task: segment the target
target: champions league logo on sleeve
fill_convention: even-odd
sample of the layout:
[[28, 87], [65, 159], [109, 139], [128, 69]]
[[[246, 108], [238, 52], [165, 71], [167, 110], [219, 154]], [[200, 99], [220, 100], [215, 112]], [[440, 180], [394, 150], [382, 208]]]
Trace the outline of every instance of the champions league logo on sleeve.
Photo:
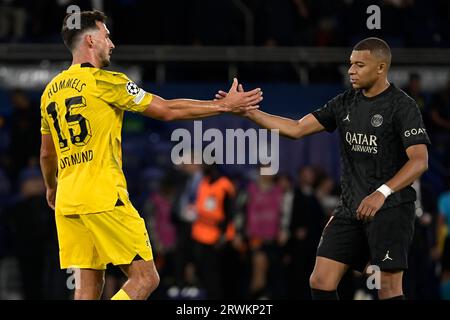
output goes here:
[[129, 81], [126, 85], [126, 89], [128, 93], [128, 94], [133, 95], [137, 95], [140, 89], [134, 82]]
[[130, 81], [126, 84], [126, 90], [129, 95], [135, 96], [134, 100], [133, 101], [137, 104], [139, 104], [141, 102], [145, 95], [145, 91], [137, 86], [134, 82]]

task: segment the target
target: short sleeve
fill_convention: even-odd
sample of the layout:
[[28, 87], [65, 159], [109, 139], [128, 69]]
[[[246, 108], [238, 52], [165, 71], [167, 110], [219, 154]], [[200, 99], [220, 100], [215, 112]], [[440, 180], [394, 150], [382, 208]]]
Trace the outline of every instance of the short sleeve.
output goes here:
[[109, 72], [100, 69], [99, 72], [94, 74], [96, 86], [97, 97], [109, 104], [124, 111], [143, 112], [151, 102], [153, 97], [152, 94], [148, 93], [139, 87], [124, 74]]
[[45, 108], [45, 102], [43, 98], [41, 98], [41, 104], [40, 108], [41, 116], [41, 129], [40, 127], [41, 134], [51, 134], [50, 129], [48, 122], [48, 121], [44, 112]]
[[337, 126], [336, 119], [336, 110], [338, 106], [341, 102], [341, 95], [339, 95], [329, 101], [322, 107], [312, 112], [312, 114], [320, 123], [324, 127], [326, 131], [331, 132], [335, 130]]
[[409, 100], [402, 101], [398, 107], [394, 116], [394, 124], [396, 132], [400, 135], [405, 149], [412, 145], [419, 144], [431, 144], [425, 127], [423, 121], [420, 111], [416, 103], [411, 99], [407, 99]]
[[48, 134], [52, 133], [50, 131], [49, 125], [47, 119], [42, 116], [41, 117], [41, 134]]

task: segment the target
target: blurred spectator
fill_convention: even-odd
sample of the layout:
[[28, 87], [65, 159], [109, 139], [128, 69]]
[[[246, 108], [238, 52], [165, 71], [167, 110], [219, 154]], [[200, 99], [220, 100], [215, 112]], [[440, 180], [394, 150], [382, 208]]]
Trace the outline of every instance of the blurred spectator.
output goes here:
[[295, 44], [301, 46], [308, 46], [313, 44], [314, 38], [314, 29], [312, 12], [311, 7], [311, 1], [307, 0], [292, 0], [293, 3], [297, 12], [295, 32], [296, 32], [294, 40]]
[[441, 250], [441, 298], [446, 300], [450, 300], [450, 231], [450, 180], [447, 176], [447, 191], [439, 196], [438, 203], [439, 215], [439, 222], [438, 233]]
[[430, 107], [431, 111], [431, 118], [433, 126], [431, 131], [438, 133], [450, 133], [450, 78], [447, 85], [447, 86], [436, 94], [434, 96]]
[[201, 166], [193, 163], [191, 156], [187, 155], [188, 158], [186, 162], [191, 164], [182, 164], [180, 167], [180, 175], [172, 181], [177, 181], [177, 193], [173, 205], [173, 220], [175, 224], [177, 237], [176, 238], [175, 273], [177, 286], [181, 287], [195, 283], [195, 274], [193, 260], [193, 243], [191, 235], [192, 224], [197, 217], [196, 204], [198, 186], [203, 176]]
[[428, 130], [430, 134], [430, 138], [437, 152], [439, 157], [443, 164], [448, 169], [450, 166], [450, 148], [448, 147], [450, 143], [450, 77], [447, 84], [447, 85], [444, 89], [435, 94], [430, 105], [430, 126]]
[[11, 187], [9, 179], [4, 170], [0, 167], [0, 212], [8, 202], [9, 202], [10, 198]]
[[60, 269], [58, 263], [58, 251], [56, 231], [54, 220], [54, 213], [49, 207], [46, 200], [44, 183], [38, 168], [30, 168], [22, 171], [19, 178], [20, 184], [20, 191], [19, 198], [7, 210], [7, 219], [12, 232], [13, 248], [14, 255], [18, 261], [19, 269], [24, 297], [26, 299], [61, 299], [68, 298], [66, 283], [65, 272]]
[[305, 300], [311, 300], [310, 296], [309, 277], [313, 270], [315, 261], [316, 249], [320, 239], [325, 220], [325, 213], [314, 193], [313, 187], [316, 182], [316, 174], [313, 168], [308, 166], [300, 169], [298, 175], [298, 184], [295, 190], [293, 204], [291, 224], [291, 238], [290, 249], [292, 260], [290, 267], [290, 297]]
[[[196, 0], [189, 2], [178, 0], [155, 0], [151, 1], [127, 0], [108, 1], [100, 0], [44, 0], [36, 1], [14, 0], [0, 0], [0, 41], [55, 42], [60, 40], [60, 22], [68, 6], [76, 3], [82, 10], [103, 9], [110, 18], [110, 27], [113, 35], [120, 43], [127, 44], [193, 45], [230, 45], [303, 46], [345, 46], [356, 42], [363, 34], [382, 37], [394, 47], [402, 46], [413, 47], [441, 47], [450, 45], [449, 22], [449, 3], [445, 0], [436, 0], [432, 2], [425, 0], [259, 0], [219, 1]], [[382, 30], [366, 30], [367, 8], [371, 5], [378, 5], [382, 12]], [[129, 30], [147, 30], [146, 36], [143, 37], [138, 33]], [[148, 12], [152, 12], [152, 19], [147, 19]], [[421, 21], [421, 23], [411, 23], [411, 21]]]
[[192, 8], [191, 23], [193, 27], [193, 45], [236, 45], [243, 44], [242, 19], [237, 15], [236, 8], [232, 1], [191, 0], [191, 4]]
[[332, 177], [331, 177], [325, 174], [316, 180], [315, 194], [323, 209], [325, 213], [326, 217], [331, 216], [338, 203], [339, 199], [339, 193], [336, 186], [335, 182]]
[[415, 100], [420, 109], [422, 114], [424, 113], [425, 105], [425, 98], [422, 91], [421, 77], [420, 74], [416, 73], [411, 73], [409, 77], [409, 81], [406, 87], [404, 90], [409, 96]]
[[282, 206], [282, 213], [280, 227], [279, 243], [281, 246], [285, 246], [290, 236], [290, 226], [292, 214], [292, 210], [294, 197], [294, 192], [293, 183], [291, 177], [287, 174], [281, 174], [276, 177], [276, 183], [281, 189], [283, 193]]
[[416, 190], [417, 198], [415, 202], [416, 212], [416, 216], [414, 233], [408, 259], [408, 268], [405, 273], [405, 294], [407, 298], [412, 300], [427, 299], [439, 299], [439, 281], [435, 273], [436, 268], [436, 264], [433, 260], [432, 249], [436, 245], [437, 211], [437, 198], [431, 186], [425, 183], [420, 180], [416, 180], [413, 184], [413, 188]]
[[159, 287], [163, 290], [175, 284], [175, 276], [174, 260], [176, 240], [177, 236], [172, 214], [173, 208], [172, 209], [176, 191], [176, 183], [175, 176], [168, 174], [162, 179], [159, 190], [151, 194], [147, 202], [145, 211], [145, 219], [150, 231], [151, 241], [154, 253], [155, 264], [161, 279]]
[[10, 199], [10, 183], [8, 177], [4, 171], [0, 168], [0, 263], [2, 258], [9, 254], [10, 248], [9, 230], [3, 221], [5, 213], [4, 211]]
[[92, 10], [91, 0], [41, 0], [39, 1], [24, 1], [29, 18], [29, 22], [27, 40], [29, 42], [41, 42], [45, 43], [52, 42], [60, 42], [61, 38], [60, 31], [62, 26], [61, 22], [67, 13], [67, 8], [71, 5], [77, 5], [82, 10]]
[[282, 285], [282, 254], [281, 245], [285, 245], [287, 235], [282, 233], [283, 195], [284, 197], [282, 186], [275, 183], [273, 176], [265, 175], [259, 175], [256, 183], [250, 182], [247, 188], [246, 233], [248, 238], [251, 257], [251, 264], [250, 297], [257, 298], [265, 297], [278, 298], [283, 296], [284, 285]]
[[7, 152], [9, 148], [10, 143], [9, 138], [10, 140], [10, 128], [7, 127], [7, 121], [5, 117], [1, 115], [0, 116], [0, 167], [5, 167], [8, 163], [8, 157]]
[[10, 161], [9, 165], [10, 169], [11, 181], [15, 182], [19, 172], [29, 164], [31, 158], [37, 159], [39, 154], [40, 142], [40, 115], [39, 106], [32, 104], [27, 94], [21, 90], [15, 90], [11, 92], [11, 102], [13, 109], [11, 117], [11, 134], [9, 151]]
[[198, 215], [192, 226], [192, 237], [194, 244], [195, 263], [201, 285], [205, 288], [208, 299], [223, 299], [222, 268], [221, 256], [225, 243], [233, 239], [234, 235], [234, 228], [231, 223], [234, 212], [234, 206], [235, 190], [233, 184], [228, 178], [221, 174], [216, 165], [209, 165], [204, 168], [204, 176], [198, 186], [196, 205]]
[[27, 17], [27, 13], [24, 4], [25, 1], [17, 0], [0, 0], [0, 41], [4, 40], [12, 42], [15, 42], [23, 39], [25, 35], [25, 29]]
[[234, 198], [232, 220], [230, 224], [229, 238], [232, 238], [231, 241], [227, 241], [223, 249], [222, 260], [222, 280], [224, 295], [224, 299], [234, 299], [247, 298], [248, 276], [248, 247], [243, 235], [244, 233], [246, 194], [246, 180], [239, 174], [233, 176], [231, 180], [233, 184], [236, 194]]
[[314, 45], [320, 47], [334, 46], [342, 44], [341, 34], [340, 32], [341, 18], [344, 8], [344, 3], [340, 0], [330, 2], [326, 0], [315, 0], [310, 2], [313, 22], [315, 20]]

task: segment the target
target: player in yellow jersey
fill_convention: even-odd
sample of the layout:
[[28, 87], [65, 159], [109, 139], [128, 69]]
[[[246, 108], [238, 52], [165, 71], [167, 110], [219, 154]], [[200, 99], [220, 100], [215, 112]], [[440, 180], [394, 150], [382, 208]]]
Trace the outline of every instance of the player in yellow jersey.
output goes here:
[[76, 276], [75, 299], [100, 299], [104, 282], [104, 271], [108, 263], [120, 266], [129, 279], [112, 299], [146, 299], [159, 284], [159, 277], [154, 264], [151, 247], [144, 222], [129, 200], [125, 178], [122, 171], [121, 132], [124, 111], [139, 112], [146, 116], [165, 121], [183, 119], [192, 119], [216, 115], [226, 111], [239, 112], [256, 108], [263, 96], [260, 89], [244, 92], [237, 92], [238, 83], [235, 79], [227, 97], [219, 101], [204, 101], [185, 99], [167, 100], [144, 91], [122, 73], [106, 71], [101, 69], [109, 65], [111, 53], [114, 47], [105, 24], [106, 16], [100, 11], [85, 11], [80, 14], [80, 28], [70, 28], [67, 23], [69, 16], [64, 19], [62, 30], [64, 42], [71, 52], [73, 59], [71, 67], [57, 75], [46, 87], [41, 97], [42, 139], [40, 162], [47, 190], [47, 202], [55, 211], [60, 251], [61, 268], [75, 268], [80, 271]]

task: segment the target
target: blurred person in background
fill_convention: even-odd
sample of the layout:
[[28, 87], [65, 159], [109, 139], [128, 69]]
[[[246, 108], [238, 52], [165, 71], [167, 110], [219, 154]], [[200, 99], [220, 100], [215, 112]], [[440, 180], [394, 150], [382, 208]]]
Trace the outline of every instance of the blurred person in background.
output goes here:
[[10, 97], [12, 108], [12, 112], [10, 120], [10, 125], [11, 129], [10, 136], [9, 165], [11, 176], [11, 181], [16, 181], [17, 178], [20, 171], [29, 165], [30, 159], [38, 157], [40, 140], [39, 135], [35, 135], [39, 130], [39, 120], [40, 118], [38, 106], [34, 105], [28, 96], [24, 91], [18, 89], [12, 91]]
[[156, 248], [155, 261], [156, 266], [161, 278], [161, 289], [163, 290], [175, 284], [175, 266], [174, 262], [175, 256], [175, 246], [177, 242], [177, 237], [176, 228], [173, 219], [173, 205], [176, 193], [176, 185], [178, 182], [175, 175], [168, 173], [162, 178], [159, 189], [151, 194], [147, 201], [144, 218], [147, 222], [147, 226], [151, 231], [153, 245]]
[[437, 241], [437, 234], [436, 234], [438, 219], [437, 196], [432, 187], [422, 179], [418, 179], [412, 185], [416, 192], [417, 196], [415, 203], [415, 211], [416, 215], [413, 238], [408, 259], [409, 268], [405, 273], [405, 288], [406, 294], [411, 300], [428, 299], [439, 299], [439, 281], [436, 272], [436, 266], [437, 262], [432, 249], [436, 247]]
[[424, 113], [425, 109], [426, 100], [422, 90], [422, 83], [420, 74], [416, 73], [411, 73], [409, 77], [409, 80], [407, 85], [404, 89], [405, 93], [415, 100], [422, 114]]
[[339, 201], [338, 189], [334, 180], [331, 176], [325, 174], [318, 178], [316, 183], [315, 194], [321, 205], [324, 211], [327, 218], [331, 216], [334, 209], [337, 205]]
[[290, 228], [292, 216], [292, 210], [294, 198], [294, 187], [291, 176], [288, 174], [283, 173], [275, 176], [276, 183], [281, 189], [283, 193], [282, 206], [282, 213], [281, 217], [280, 230], [279, 243], [283, 248], [287, 243], [291, 235], [290, 232]]
[[325, 213], [315, 194], [314, 186], [316, 183], [316, 172], [312, 166], [304, 166], [298, 172], [297, 184], [294, 193], [293, 206], [292, 208], [290, 230], [291, 235], [290, 250], [292, 259], [290, 269], [290, 296], [297, 299], [310, 300], [309, 274], [313, 271], [317, 245], [321, 235], [325, 220]]
[[245, 221], [245, 234], [248, 239], [251, 258], [251, 276], [249, 288], [249, 297], [258, 298], [266, 297], [277, 298], [283, 297], [284, 292], [282, 265], [282, 247], [287, 243], [287, 236], [286, 231], [282, 227], [283, 203], [284, 191], [280, 185], [275, 183], [275, 176], [263, 175], [259, 174], [255, 182], [250, 182], [247, 187], [247, 196]]
[[177, 167], [178, 176], [173, 180], [177, 182], [176, 194], [172, 208], [172, 216], [176, 231], [176, 241], [174, 262], [175, 264], [175, 279], [176, 285], [180, 288], [196, 284], [193, 248], [193, 242], [191, 234], [192, 230], [192, 223], [196, 220], [198, 213], [197, 214], [196, 204], [198, 187], [203, 177], [202, 165], [193, 163], [194, 154], [188, 154], [182, 164]]
[[192, 225], [192, 230], [191, 234], [194, 241], [194, 253], [196, 270], [201, 284], [206, 290], [207, 299], [220, 299], [224, 297], [222, 276], [223, 272], [222, 268], [223, 264], [222, 259], [224, 245], [233, 239], [234, 235], [234, 227], [232, 223], [234, 211], [234, 201], [236, 193], [231, 180], [221, 173], [216, 165], [205, 165], [203, 172], [203, 177], [198, 186], [196, 202], [196, 208], [197, 216]]
[[439, 196], [438, 201], [439, 218], [438, 225], [438, 242], [439, 242], [437, 250], [438, 250], [438, 256], [440, 256], [441, 268], [441, 298], [446, 300], [450, 300], [450, 178], [447, 176], [447, 190]]
[[429, 132], [438, 156], [447, 170], [447, 174], [450, 174], [448, 170], [450, 167], [450, 147], [449, 149], [450, 141], [450, 76], [449, 78], [446, 87], [435, 94], [432, 98], [429, 109], [430, 125]]
[[18, 261], [23, 294], [23, 298], [27, 300], [46, 299], [61, 299], [68, 298], [69, 292], [65, 286], [66, 274], [58, 268], [57, 254], [58, 250], [57, 241], [52, 210], [48, 207], [45, 196], [45, 187], [39, 168], [33, 167], [22, 170], [19, 177], [20, 192], [18, 197], [7, 210], [7, 219], [12, 235], [13, 252]]
[[17, 0], [0, 0], [0, 41], [5, 41], [16, 42], [23, 39], [25, 35], [27, 19], [28, 14], [26, 10], [25, 1]]

